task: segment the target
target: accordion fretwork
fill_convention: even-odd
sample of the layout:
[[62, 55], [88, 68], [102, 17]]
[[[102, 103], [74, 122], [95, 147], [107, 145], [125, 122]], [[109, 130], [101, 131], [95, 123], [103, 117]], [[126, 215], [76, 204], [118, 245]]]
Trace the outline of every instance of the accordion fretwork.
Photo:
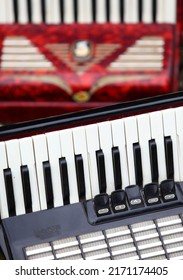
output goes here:
[[0, 0], [0, 108], [1, 112], [0, 119], [1, 123], [22, 121], [106, 105], [172, 92], [178, 89], [180, 30], [182, 14], [182, 1], [169, 0], [84, 0]]

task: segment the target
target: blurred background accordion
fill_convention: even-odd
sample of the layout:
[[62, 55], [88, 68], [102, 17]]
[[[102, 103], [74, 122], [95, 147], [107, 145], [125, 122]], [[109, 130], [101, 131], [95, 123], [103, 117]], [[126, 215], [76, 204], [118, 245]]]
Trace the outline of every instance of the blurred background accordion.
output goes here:
[[0, 0], [0, 122], [7, 123], [27, 120], [112, 104], [171, 92], [179, 89], [181, 21], [183, 8], [180, 0], [69, 0]]

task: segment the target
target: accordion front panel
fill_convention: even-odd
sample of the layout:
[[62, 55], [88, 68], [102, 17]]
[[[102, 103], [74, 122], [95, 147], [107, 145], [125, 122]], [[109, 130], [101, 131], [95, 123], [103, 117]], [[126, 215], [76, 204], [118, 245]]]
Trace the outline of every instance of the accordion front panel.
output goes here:
[[[167, 93], [178, 89], [179, 50], [179, 35], [177, 22], [181, 16], [177, 17], [177, 0], [163, 1], [148, 0], [143, 1], [131, 0], [122, 1], [118, 0], [102, 0], [98, 1], [88, 0], [47, 1], [23, 0], [9, 0], [0, 2], [0, 21], [1, 25], [0, 38], [0, 107], [2, 111], [1, 122], [15, 122], [67, 112], [90, 108], [113, 103]], [[19, 108], [23, 110], [19, 115]]]

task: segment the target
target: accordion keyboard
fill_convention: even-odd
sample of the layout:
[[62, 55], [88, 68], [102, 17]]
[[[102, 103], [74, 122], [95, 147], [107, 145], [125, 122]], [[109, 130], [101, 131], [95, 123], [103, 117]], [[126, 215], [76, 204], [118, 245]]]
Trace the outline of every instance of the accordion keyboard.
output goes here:
[[[76, 113], [68, 116], [39, 121], [26, 124], [0, 128], [0, 135], [6, 139], [0, 142], [0, 211], [1, 215], [0, 234], [0, 244], [6, 259], [46, 259], [127, 259], [183, 259], [183, 176], [182, 172], [183, 158], [183, 132], [182, 121], [183, 115], [182, 94], [171, 94], [169, 99], [164, 97], [151, 99], [140, 102], [118, 105], [103, 109], [97, 109], [80, 114]], [[141, 114], [125, 115], [130, 112], [134, 112], [141, 110]], [[170, 103], [180, 106], [166, 109]], [[146, 113], [149, 108], [160, 109]], [[32, 136], [20, 137], [16, 135], [28, 135], [29, 132]], [[65, 128], [69, 126], [71, 122], [73, 127]], [[44, 128], [44, 133], [39, 132]]]
[[76, 22], [83, 23], [90, 23], [95, 21], [99, 23], [104, 23], [108, 21], [114, 23], [119, 23], [122, 21], [128, 23], [136, 23], [140, 21], [147, 23], [155, 22], [164, 23], [176, 23], [176, 0], [168, 0], [168, 6], [167, 4], [167, 0], [160, 0], [156, 1], [152, 0], [141, 0], [143, 1], [134, 0], [69, 0], [1, 0], [0, 7], [0, 23], [13, 23], [17, 22], [23, 24], [31, 22], [37, 24], [43, 22], [55, 24], [61, 23], [72, 23]]
[[181, 171], [181, 167], [183, 163], [183, 130], [182, 126], [183, 108], [180, 107], [175, 109], [167, 109], [150, 113], [87, 125], [40, 134], [34, 136], [0, 142], [0, 206], [2, 219], [12, 216], [48, 209], [68, 204], [77, 203], [81, 201], [90, 199], [102, 193], [106, 193], [110, 195], [113, 191], [120, 189], [124, 189], [128, 186], [136, 184], [142, 187], [152, 182], [160, 183], [165, 180], [183, 181], [183, 175]]

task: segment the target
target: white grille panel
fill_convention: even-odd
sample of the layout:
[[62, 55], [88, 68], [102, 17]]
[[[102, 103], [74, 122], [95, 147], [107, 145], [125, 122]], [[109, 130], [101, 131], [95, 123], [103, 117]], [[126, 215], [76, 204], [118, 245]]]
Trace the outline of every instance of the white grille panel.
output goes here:
[[136, 223], [126, 226], [122, 226], [104, 230], [83, 234], [76, 236], [60, 239], [49, 243], [45, 243], [26, 247], [25, 250], [26, 259], [38, 259], [43, 258], [50, 259], [73, 260], [85, 259], [104, 260], [112, 259], [116, 260], [123, 259], [137, 259], [152, 260], [175, 259], [183, 259], [183, 231], [182, 216], [177, 215], [168, 217]]

